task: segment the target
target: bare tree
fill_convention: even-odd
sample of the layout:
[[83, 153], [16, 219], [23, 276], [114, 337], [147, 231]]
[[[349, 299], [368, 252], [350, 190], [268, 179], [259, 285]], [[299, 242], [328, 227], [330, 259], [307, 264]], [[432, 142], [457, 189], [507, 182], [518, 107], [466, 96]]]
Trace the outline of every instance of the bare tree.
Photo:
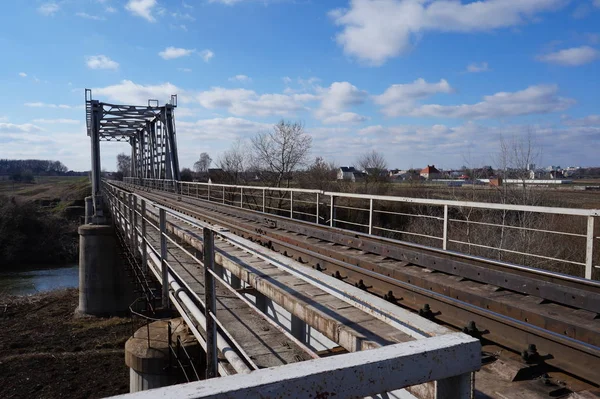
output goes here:
[[535, 135], [530, 128], [524, 134], [519, 136], [515, 135], [509, 138], [502, 136], [500, 138], [500, 150], [496, 159], [498, 174], [505, 180], [510, 178], [519, 180], [521, 184], [515, 185], [504, 184], [499, 188], [500, 200], [504, 203], [512, 203], [526, 205], [536, 205], [540, 200], [539, 195], [540, 190], [531, 190], [526, 184], [526, 180], [530, 179], [530, 166], [540, 162], [542, 153], [541, 148], [536, 142]]
[[199, 160], [194, 163], [194, 170], [199, 173], [204, 172], [204, 173], [208, 171], [212, 162], [212, 158], [210, 157], [208, 153], [204, 152], [200, 154]]
[[291, 122], [282, 120], [269, 132], [258, 133], [252, 140], [252, 145], [253, 149], [252, 160], [257, 167], [270, 173], [273, 177], [272, 179], [275, 186], [280, 187], [285, 179], [287, 188], [290, 185], [291, 173], [306, 162], [312, 143], [312, 138], [304, 132], [304, 127], [302, 123], [298, 122]]
[[[365, 172], [366, 176], [364, 178], [365, 188], [367, 189], [370, 183], [381, 183], [388, 180], [387, 171], [387, 162], [383, 154], [374, 150], [371, 150], [360, 155], [356, 163], [359, 169]], [[380, 192], [380, 187], [377, 187], [377, 191]]]
[[131, 168], [131, 156], [124, 153], [121, 153], [117, 155], [117, 171], [123, 175], [124, 176], [130, 176]]
[[336, 172], [338, 168], [336, 164], [332, 162], [326, 162], [323, 157], [316, 157], [314, 161], [305, 171], [302, 175], [300, 183], [302, 188], [311, 188], [323, 190], [327, 190], [336, 179]]
[[221, 156], [217, 162], [217, 164], [227, 176], [230, 183], [235, 184], [239, 183], [247, 167], [248, 161], [248, 156], [244, 149], [248, 145], [243, 141], [238, 139], [237, 141], [233, 143], [229, 150], [225, 151]]

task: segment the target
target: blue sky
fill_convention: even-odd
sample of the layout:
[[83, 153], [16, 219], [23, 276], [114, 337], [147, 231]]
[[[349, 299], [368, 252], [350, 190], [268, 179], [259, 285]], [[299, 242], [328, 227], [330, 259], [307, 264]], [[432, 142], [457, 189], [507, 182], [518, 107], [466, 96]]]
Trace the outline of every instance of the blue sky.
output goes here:
[[[92, 88], [95, 100], [117, 103], [146, 104], [149, 97], [165, 102], [172, 93], [179, 96], [176, 120], [181, 165], [191, 167], [201, 152], [207, 152], [215, 159], [238, 138], [247, 139], [283, 118], [302, 121], [313, 138], [312, 157], [320, 155], [341, 165], [352, 164], [361, 153], [373, 149], [384, 153], [390, 167], [407, 168], [433, 164], [445, 168], [488, 165], [496, 166], [501, 139], [531, 137], [541, 156], [535, 161], [540, 165], [583, 166], [599, 165], [600, 135], [600, 0], [334, 0], [54, 0], [4, 2], [0, 20], [0, 89], [0, 158], [33, 158], [58, 159], [74, 170], [89, 169], [89, 142], [85, 132], [84, 88]], [[128, 150], [126, 143], [102, 143], [103, 167], [114, 170], [116, 153]]]

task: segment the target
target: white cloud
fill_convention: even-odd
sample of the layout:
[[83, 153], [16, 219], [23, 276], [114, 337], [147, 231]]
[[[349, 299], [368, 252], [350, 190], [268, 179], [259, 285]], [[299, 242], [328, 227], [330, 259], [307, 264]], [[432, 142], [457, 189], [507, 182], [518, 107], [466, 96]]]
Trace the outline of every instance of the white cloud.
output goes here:
[[438, 93], [451, 93], [453, 90], [449, 83], [443, 78], [437, 83], [427, 83], [424, 79], [420, 78], [411, 83], [405, 84], [395, 84], [391, 86], [382, 94], [373, 97], [376, 104], [383, 105], [382, 112], [388, 116], [396, 116], [405, 114], [413, 108], [415, 101], [428, 97]]
[[335, 24], [343, 29], [336, 36], [337, 43], [344, 48], [345, 53], [371, 65], [380, 65], [390, 58], [395, 57], [408, 51], [414, 36], [428, 31], [447, 32], [470, 32], [487, 31], [519, 25], [534, 19], [541, 13], [555, 10], [566, 4], [566, 0], [486, 0], [464, 3], [460, 1], [442, 0], [437, 1], [411, 0], [351, 0], [350, 5], [347, 9], [336, 9], [329, 13]]
[[484, 96], [483, 101], [473, 104], [449, 105], [428, 104], [418, 106], [405, 112], [397, 113], [392, 112], [389, 116], [397, 116], [401, 114], [417, 117], [441, 117], [475, 119], [494, 118], [499, 118], [535, 114], [544, 114], [562, 111], [574, 105], [575, 101], [571, 99], [558, 96], [558, 87], [554, 85], [537, 85], [515, 92], [500, 92], [493, 95]]
[[347, 108], [362, 104], [368, 96], [367, 92], [359, 89], [348, 82], [335, 82], [326, 88], [317, 88], [317, 92], [318, 96], [321, 100], [321, 105], [315, 112], [315, 116], [326, 124], [341, 123], [358, 123], [365, 120], [363, 116], [350, 112], [344, 112]]
[[37, 10], [40, 13], [45, 16], [52, 16], [57, 12], [59, 11], [60, 7], [57, 3], [53, 2], [48, 2], [39, 6]]
[[215, 56], [214, 52], [208, 49], [201, 51], [200, 54], [200, 55], [204, 61], [204, 62], [208, 62]]
[[485, 72], [490, 70], [487, 62], [484, 62], [480, 63], [472, 63], [467, 66], [467, 72], [474, 73]]
[[209, 3], [218, 3], [230, 6], [241, 2], [246, 0], [209, 0]]
[[252, 79], [246, 75], [240, 74], [229, 78], [228, 80], [232, 82], [237, 82], [248, 83], [252, 81]]
[[100, 88], [94, 88], [93, 93], [95, 97], [105, 97], [111, 100], [126, 104], [139, 105], [147, 104], [148, 99], [158, 99], [162, 103], [170, 100], [170, 96], [174, 94], [178, 94], [178, 99], [185, 102], [186, 96], [184, 90], [168, 82], [158, 85], [143, 85], [137, 84], [129, 80], [123, 80], [118, 84]]
[[93, 15], [83, 12], [77, 12], [75, 15], [81, 18], [87, 19], [100, 21], [105, 20], [105, 18], [100, 16]]
[[116, 13], [117, 11], [117, 9], [111, 6], [109, 6], [105, 8], [105, 11], [108, 13]]
[[178, 71], [183, 72], [189, 73], [193, 71], [192, 70], [191, 68], [178, 68]]
[[4, 134], [7, 133], [27, 133], [38, 132], [42, 130], [41, 128], [33, 124], [28, 123], [24, 124], [2, 123], [0, 123], [0, 133]]
[[108, 57], [104, 55], [96, 55], [94, 56], [86, 56], [86, 63], [89, 69], [108, 69], [115, 70], [119, 68], [119, 64]]
[[271, 124], [260, 123], [234, 117], [222, 118], [204, 119], [194, 122], [190, 122], [178, 121], [177, 126], [180, 138], [184, 133], [189, 139], [215, 140], [219, 141], [224, 140], [233, 140], [238, 137], [242, 137], [257, 133], [257, 132], [272, 128]]
[[600, 115], [590, 115], [588, 116], [574, 119], [567, 116], [563, 118], [563, 125], [574, 126], [586, 127], [593, 126], [600, 126]]
[[569, 48], [546, 54], [536, 57], [539, 61], [561, 65], [566, 66], [580, 66], [592, 62], [600, 57], [600, 52], [597, 50], [589, 46], [581, 46], [579, 47]]
[[38, 108], [42, 108], [63, 109], [83, 109], [85, 105], [74, 105], [76, 106], [61, 104], [55, 104], [39, 102], [28, 102], [23, 104], [25, 105], [23, 106]]
[[125, 9], [135, 16], [138, 16], [145, 19], [150, 22], [156, 22], [155, 18], [152, 14], [153, 9], [157, 4], [156, 0], [129, 0], [125, 7]]
[[190, 49], [171, 47], [167, 47], [166, 49], [158, 53], [160, 57], [161, 57], [166, 60], [168, 60], [183, 57], [188, 56], [196, 51], [195, 49]]
[[342, 113], [326, 117], [322, 120], [322, 123], [327, 124], [356, 124], [361, 123], [369, 119], [368, 117], [351, 112], [344, 112]]
[[34, 123], [47, 124], [80, 124], [81, 120], [71, 119], [62, 119], [58, 118], [60, 119], [34, 119], [33, 121]]
[[290, 77], [286, 76], [282, 78], [282, 81], [285, 83], [283, 84], [289, 85], [292, 81], [292, 79]]
[[25, 78], [26, 76], [27, 78], [27, 74], [24, 72], [20, 72], [18, 75], [21, 77]]
[[196, 20], [193, 16], [188, 13], [184, 13], [174, 12], [175, 13], [171, 13], [171, 15], [173, 18], [190, 21], [194, 21]]
[[325, 89], [319, 90], [322, 97], [322, 103], [321, 107], [324, 109], [334, 111], [339, 111], [350, 106], [362, 104], [367, 96], [367, 92], [363, 90], [360, 90], [355, 86], [347, 82], [335, 82]]
[[260, 95], [251, 90], [243, 89], [227, 89], [219, 87], [214, 87], [210, 90], [198, 93], [196, 97], [199, 103], [204, 107], [210, 109], [223, 108], [227, 109], [229, 113], [239, 116], [285, 116], [292, 115], [305, 108], [302, 103], [303, 98], [282, 94], [264, 94]]

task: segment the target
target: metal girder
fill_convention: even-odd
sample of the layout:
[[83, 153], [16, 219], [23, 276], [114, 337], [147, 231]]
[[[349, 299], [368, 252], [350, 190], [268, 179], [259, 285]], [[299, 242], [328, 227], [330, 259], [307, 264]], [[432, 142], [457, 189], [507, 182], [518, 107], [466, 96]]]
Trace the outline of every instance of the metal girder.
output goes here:
[[148, 106], [120, 105], [101, 102], [92, 99], [92, 93], [90, 89], [85, 89], [87, 135], [91, 138], [92, 158], [92, 190], [94, 198], [99, 197], [94, 202], [94, 215], [102, 216], [100, 193], [100, 141], [118, 141], [129, 142], [131, 146], [131, 160], [130, 177], [168, 179], [179, 180], [179, 166], [176, 139], [174, 116], [174, 110], [177, 105], [177, 95], [172, 95], [169, 103], [159, 107], [158, 100], [148, 100]]

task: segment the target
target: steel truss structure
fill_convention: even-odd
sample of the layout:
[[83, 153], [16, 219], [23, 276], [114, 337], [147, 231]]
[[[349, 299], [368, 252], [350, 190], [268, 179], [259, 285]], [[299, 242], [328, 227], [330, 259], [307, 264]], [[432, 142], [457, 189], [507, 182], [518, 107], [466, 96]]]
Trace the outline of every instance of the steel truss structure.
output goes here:
[[92, 99], [92, 89], [85, 89], [86, 115], [87, 135], [91, 138], [92, 180], [92, 192], [95, 216], [102, 218], [102, 209], [100, 193], [100, 173], [101, 169], [100, 154], [100, 141], [125, 141], [131, 144], [131, 160], [130, 177], [166, 179], [172, 179], [179, 180], [180, 176], [174, 115], [174, 110], [177, 106], [177, 95], [172, 95], [169, 103], [159, 107], [158, 100], [148, 100], [148, 106], [121, 105], [106, 103]]

